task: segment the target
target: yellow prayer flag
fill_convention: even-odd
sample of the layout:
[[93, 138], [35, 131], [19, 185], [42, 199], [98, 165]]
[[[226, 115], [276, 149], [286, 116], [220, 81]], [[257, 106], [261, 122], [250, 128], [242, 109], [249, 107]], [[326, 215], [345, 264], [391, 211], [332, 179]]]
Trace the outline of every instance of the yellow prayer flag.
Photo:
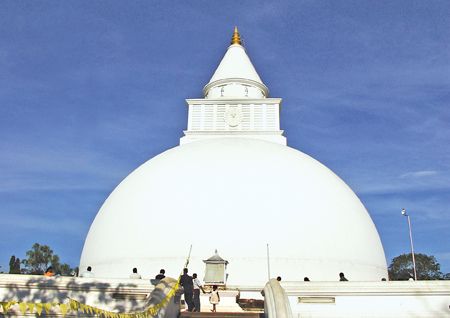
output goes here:
[[59, 304], [60, 309], [64, 317], [66, 315], [67, 311], [67, 309], [68, 305], [66, 304]]
[[40, 317], [42, 310], [43, 304], [41, 303], [35, 303], [35, 307], [38, 314]]
[[76, 311], [75, 304], [76, 304], [75, 301], [69, 298], [69, 304], [71, 311]]
[[11, 302], [7, 302], [2, 304], [3, 306], [3, 312], [6, 314], [10, 307], [16, 303], [18, 302], [16, 301], [9, 301]]
[[78, 301], [74, 301], [74, 305], [75, 311], [78, 311], [80, 309], [80, 305], [81, 305]]
[[33, 313], [34, 309], [34, 303], [27, 303], [27, 305], [31, 313]]
[[52, 306], [52, 304], [50, 303], [43, 303], [43, 307], [48, 315], [48, 312], [49, 314], [50, 309]]
[[25, 314], [27, 307], [27, 303], [19, 303], [20, 311], [21, 309], [22, 314]]
[[0, 302], [0, 306], [1, 306], [5, 315], [6, 315], [7, 311], [8, 310], [5, 311], [4, 303], [5, 304], [7, 303], [5, 302]]

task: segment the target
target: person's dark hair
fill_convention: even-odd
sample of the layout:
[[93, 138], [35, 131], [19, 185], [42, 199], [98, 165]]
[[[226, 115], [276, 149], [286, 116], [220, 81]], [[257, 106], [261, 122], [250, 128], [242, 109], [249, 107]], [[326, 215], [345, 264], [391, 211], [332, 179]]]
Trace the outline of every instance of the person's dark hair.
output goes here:
[[193, 278], [197, 278], [197, 274], [195, 272], [193, 275]]
[[281, 281], [282, 280], [281, 276], [278, 276], [277, 279], [277, 281]]
[[386, 278], [382, 278], [381, 281], [386, 281]]
[[340, 277], [344, 277], [344, 273], [342, 271], [339, 275]]
[[188, 268], [184, 268], [183, 270], [184, 274], [187, 274], [188, 272]]
[[87, 271], [91, 271], [92, 270], [91, 266], [88, 266], [87, 269]]
[[133, 268], [133, 273], [137, 273], [137, 268]]
[[218, 286], [216, 285], [214, 285], [213, 288], [214, 291], [217, 290]]
[[163, 269], [161, 269], [160, 272], [161, 274], [165, 274], [165, 270]]
[[47, 268], [46, 273], [50, 271], [51, 270], [53, 270], [53, 267], [51, 266]]
[[308, 277], [304, 277], [304, 281], [310, 281], [310, 279]]

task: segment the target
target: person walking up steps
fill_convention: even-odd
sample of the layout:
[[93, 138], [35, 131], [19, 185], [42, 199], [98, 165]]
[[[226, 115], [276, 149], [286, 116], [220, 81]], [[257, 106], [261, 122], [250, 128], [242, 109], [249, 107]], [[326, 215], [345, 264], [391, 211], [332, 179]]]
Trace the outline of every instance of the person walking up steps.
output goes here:
[[185, 304], [187, 305], [187, 311], [192, 312], [194, 307], [193, 302], [193, 291], [194, 293], [193, 286], [193, 279], [192, 277], [188, 275], [188, 269], [184, 268], [183, 272], [184, 272], [180, 279], [180, 285], [183, 287], [184, 291]]
[[193, 275], [193, 282], [194, 294], [193, 298], [194, 312], [200, 312], [200, 288], [205, 295], [205, 292], [202, 286], [200, 281], [197, 277], [197, 275], [195, 272]]
[[220, 297], [217, 288], [218, 290], [218, 286], [214, 284], [213, 289], [210, 293], [211, 293], [210, 298], [210, 302], [213, 306], [212, 312], [216, 312], [216, 305], [218, 305], [220, 301]]

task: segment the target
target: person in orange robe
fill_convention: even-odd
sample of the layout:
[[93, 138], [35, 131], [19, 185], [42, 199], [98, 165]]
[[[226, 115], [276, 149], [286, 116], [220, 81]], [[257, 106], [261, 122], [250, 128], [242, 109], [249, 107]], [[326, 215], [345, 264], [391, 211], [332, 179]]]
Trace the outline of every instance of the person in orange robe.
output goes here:
[[54, 276], [53, 273], [53, 268], [50, 266], [46, 271], [44, 275], [45, 276]]

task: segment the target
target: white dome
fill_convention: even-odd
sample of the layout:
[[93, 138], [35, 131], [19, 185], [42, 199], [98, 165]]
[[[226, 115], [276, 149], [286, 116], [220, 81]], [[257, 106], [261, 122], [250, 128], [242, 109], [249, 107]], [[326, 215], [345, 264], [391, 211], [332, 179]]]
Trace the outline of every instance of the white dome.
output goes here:
[[203, 261], [213, 255], [216, 248], [222, 258], [228, 261], [228, 285], [262, 286], [268, 279], [267, 244], [269, 244], [270, 270], [271, 277], [282, 276], [284, 281], [301, 280], [306, 276], [315, 281], [337, 281], [339, 272], [345, 272], [347, 279], [355, 281], [378, 281], [387, 276], [386, 260], [378, 233], [369, 215], [358, 198], [340, 178], [319, 162], [297, 150], [270, 142], [254, 139], [232, 137], [203, 140], [176, 147], [153, 158], [131, 173], [110, 195], [98, 213], [87, 236], [80, 263], [81, 271], [90, 266], [97, 277], [128, 277], [135, 266], [144, 278], [152, 278], [164, 267], [168, 276], [177, 277], [181, 271], [192, 244], [189, 273], [197, 272], [201, 280], [204, 276], [205, 265]]

